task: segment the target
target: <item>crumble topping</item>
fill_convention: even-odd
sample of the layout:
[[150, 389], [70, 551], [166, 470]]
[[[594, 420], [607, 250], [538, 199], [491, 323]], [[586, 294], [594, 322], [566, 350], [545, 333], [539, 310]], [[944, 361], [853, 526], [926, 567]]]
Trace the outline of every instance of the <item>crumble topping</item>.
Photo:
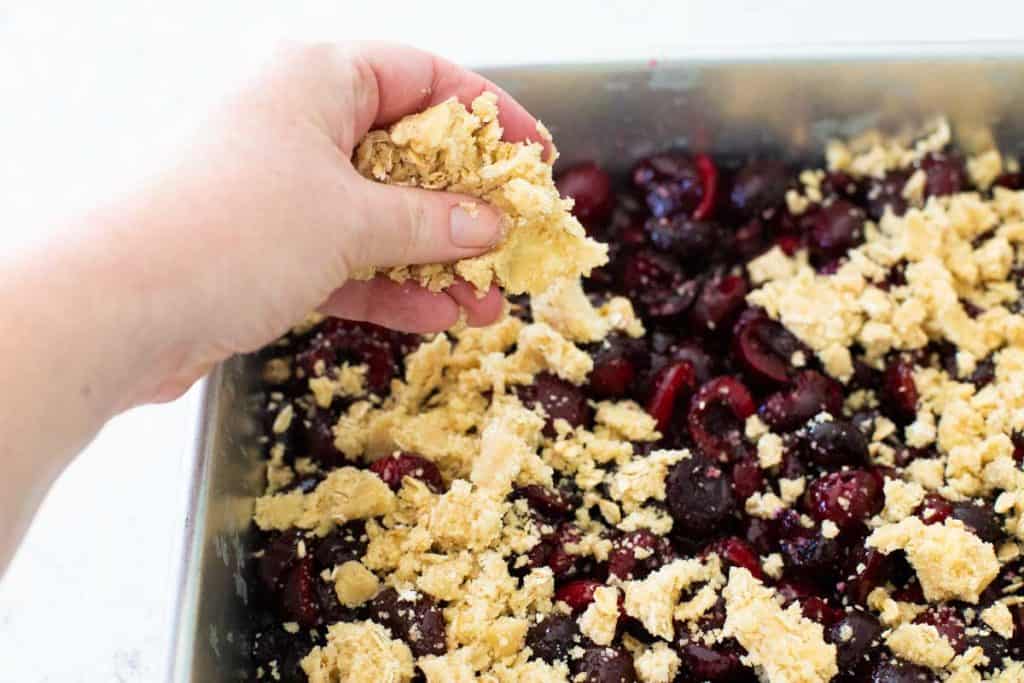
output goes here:
[[652, 646], [641, 651], [634, 659], [634, 663], [637, 675], [642, 683], [670, 683], [674, 681], [681, 664], [679, 656], [664, 642], [656, 642]]
[[373, 472], [347, 467], [332, 471], [310, 494], [303, 494], [301, 490], [257, 498], [254, 520], [261, 529], [285, 530], [294, 527], [313, 530], [319, 535], [324, 535], [334, 526], [351, 520], [366, 519], [388, 513], [395, 505], [395, 495]]
[[717, 556], [712, 556], [703, 561], [696, 559], [676, 560], [659, 569], [644, 580], [628, 581], [624, 583], [624, 609], [627, 614], [639, 620], [649, 632], [666, 640], [671, 640], [674, 633], [673, 620], [674, 612], [683, 591], [696, 583], [713, 582], [721, 579], [721, 569]]
[[[607, 247], [587, 238], [583, 227], [569, 212], [573, 201], [561, 198], [552, 178], [551, 165], [542, 159], [543, 145], [503, 142], [494, 93], [484, 93], [475, 99], [469, 111], [453, 97], [419, 114], [409, 115], [385, 130], [371, 131], [360, 143], [353, 157], [356, 168], [367, 177], [391, 184], [462, 193], [481, 198], [504, 212], [504, 239], [489, 253], [450, 264], [435, 264], [389, 268], [386, 275], [397, 281], [412, 279], [436, 292], [451, 285], [459, 276], [484, 293], [494, 281], [510, 293], [541, 293], [557, 280], [586, 275], [607, 261]], [[375, 272], [355, 273], [356, 278], [369, 279]]]
[[380, 584], [377, 576], [358, 561], [349, 561], [336, 567], [334, 571], [335, 590], [340, 603], [353, 609], [365, 603], [377, 594]]
[[313, 648], [301, 662], [302, 668], [311, 683], [335, 683], [339, 681], [375, 681], [381, 683], [405, 683], [413, 679], [413, 658], [408, 646], [399, 640], [393, 639], [385, 628], [371, 621], [350, 623], [342, 622], [330, 626], [327, 631], [326, 643]]
[[948, 520], [942, 524], [925, 525], [918, 517], [908, 517], [898, 522], [884, 525], [875, 530], [867, 540], [867, 544], [887, 554], [897, 550], [904, 550], [910, 563], [916, 571], [925, 597], [928, 601], [959, 600], [976, 604], [980, 594], [998, 574], [1000, 565], [992, 545], [982, 541], [956, 521]]
[[956, 654], [953, 648], [945, 638], [931, 624], [909, 624], [905, 623], [900, 625], [884, 637], [888, 647], [896, 654], [905, 659], [914, 663], [933, 668], [942, 668], [951, 662]]
[[726, 635], [735, 637], [748, 652], [747, 660], [759, 670], [763, 679], [771, 683], [826, 683], [838, 673], [835, 644], [825, 643], [822, 626], [802, 616], [798, 604], [784, 609], [774, 600], [774, 591], [756, 580], [747, 569], [733, 567], [730, 571], [728, 582], [723, 591], [727, 616], [723, 630]]
[[581, 632], [599, 645], [610, 645], [614, 638], [620, 615], [618, 603], [620, 594], [617, 588], [608, 586], [603, 586], [596, 589], [594, 593], [594, 600], [581, 616], [579, 620]]
[[[636, 382], [657, 383], [658, 362], [690, 353], [691, 316], [651, 321], [644, 300], [588, 293], [577, 279], [560, 280], [485, 330], [461, 326], [404, 347], [387, 387], [358, 352], [308, 367], [292, 356], [265, 361], [261, 374], [272, 389], [267, 406], [267, 494], [256, 502], [255, 524], [275, 539], [299, 531], [294, 557], [309, 562], [323, 537], [357, 520], [364, 548], [318, 575], [341, 606], [363, 619], [390, 590], [410, 604], [424, 600], [437, 611], [443, 648], [413, 655], [426, 635], [364, 621], [307, 628], [290, 619], [277, 626], [297, 637], [313, 638], [302, 668], [313, 681], [411, 680], [564, 683], [587, 678], [576, 673], [586, 656], [628, 657], [638, 681], [668, 683], [691, 673], [685, 637], [710, 648], [733, 647], [766, 683], [828, 682], [839, 671], [845, 648], [858, 645], [855, 627], [822, 628], [829, 611], [866, 614], [882, 631], [869, 657], [895, 658], [930, 668], [945, 683], [1024, 681], [1022, 664], [989, 650], [988, 638], [1014, 639], [1024, 582], [1017, 573], [1024, 534], [1024, 472], [1019, 465], [1024, 416], [1024, 325], [1017, 284], [1024, 269], [1024, 193], [997, 186], [1011, 162], [989, 151], [966, 161], [976, 191], [937, 196], [922, 162], [949, 142], [949, 129], [940, 123], [922, 140], [869, 137], [829, 148], [830, 168], [845, 172], [851, 197], [861, 177], [892, 178], [907, 211], [864, 222], [862, 243], [831, 264], [782, 240], [745, 265], [752, 291], [745, 297], [799, 340], [755, 339], [766, 348], [740, 349], [734, 332], [723, 372], [748, 382], [754, 413], [726, 404], [707, 429], [730, 444], [707, 466], [716, 473], [689, 493], [696, 499], [724, 475], [734, 500], [725, 533], [682, 530], [690, 520], [678, 517], [668, 475], [711, 451], [694, 433], [687, 409], [697, 387], [685, 385], [668, 424], [647, 413], [644, 395], [587, 393], [574, 419], [563, 398], [546, 404], [531, 393], [554, 381], [586, 389], [601, 353], [626, 340], [655, 349]], [[818, 370], [846, 384], [837, 403], [792, 427], [768, 405]], [[415, 149], [384, 135], [388, 173], [420, 185], [427, 167], [446, 174], [451, 154], [487, 154], [444, 141], [419, 171]], [[809, 220], [836, 198], [837, 175], [806, 170], [778, 209]], [[310, 459], [300, 434], [320, 415], [331, 417], [337, 462]], [[539, 655], [535, 631], [557, 616], [576, 628], [567, 653]], [[853, 567], [844, 564], [862, 544], [910, 563], [914, 579], [876, 569], [874, 553]], [[823, 607], [792, 598], [783, 586], [820, 573], [827, 576]], [[915, 401], [894, 410], [890, 371], [895, 358], [906, 364]], [[439, 471], [391, 474], [361, 469], [413, 454]], [[857, 499], [869, 482], [834, 497], [829, 476], [873, 474], [870, 506]], [[954, 609], [972, 646], [964, 647], [928, 620], [941, 609]], [[840, 434], [809, 442], [808, 432], [825, 421], [859, 430], [867, 450]], [[420, 267], [391, 275], [442, 288], [452, 269]], [[622, 558], [623, 531], [655, 534], [630, 550], [637, 569], [611, 571]], [[642, 641], [619, 628], [624, 613], [654, 637]], [[581, 598], [569, 562], [592, 584]], [[785, 378], [759, 356], [770, 351], [782, 360]], [[280, 661], [262, 664], [260, 676], [280, 677]], [[761, 529], [792, 536], [761, 546]], [[830, 567], [806, 566], [831, 553], [839, 555]], [[492, 262], [480, 275], [501, 280], [500, 267]], [[749, 573], [758, 567], [779, 588], [774, 589]], [[315, 317], [298, 327], [304, 335], [320, 322]], [[354, 659], [355, 641], [372, 643]], [[436, 120], [462, 121], [451, 109]]]

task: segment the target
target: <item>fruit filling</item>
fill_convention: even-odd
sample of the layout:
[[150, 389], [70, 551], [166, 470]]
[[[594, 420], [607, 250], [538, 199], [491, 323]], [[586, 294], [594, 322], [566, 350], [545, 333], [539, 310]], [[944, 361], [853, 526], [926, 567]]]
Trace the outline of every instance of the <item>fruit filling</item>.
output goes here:
[[250, 583], [252, 680], [329, 682], [744, 683], [1024, 682], [1024, 322], [1020, 289], [1024, 273], [1024, 193], [1016, 163], [993, 149], [969, 156], [950, 148], [950, 128], [941, 120], [914, 137], [873, 135], [827, 145], [825, 169], [800, 170], [773, 158], [724, 159], [672, 149], [638, 161], [622, 178], [589, 161], [568, 167], [553, 179], [589, 238], [608, 244], [608, 264], [513, 302], [497, 324], [420, 337], [314, 316], [262, 352], [268, 491], [256, 502]]

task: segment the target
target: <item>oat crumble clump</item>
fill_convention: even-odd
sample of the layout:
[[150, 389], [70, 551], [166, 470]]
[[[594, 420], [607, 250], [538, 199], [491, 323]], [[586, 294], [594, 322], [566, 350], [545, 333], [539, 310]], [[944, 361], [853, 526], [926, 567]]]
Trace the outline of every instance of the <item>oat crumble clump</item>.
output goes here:
[[[454, 263], [388, 268], [387, 275], [397, 281], [414, 280], [437, 292], [462, 277], [483, 293], [494, 281], [511, 294], [540, 294], [556, 281], [584, 276], [607, 261], [607, 247], [587, 237], [582, 225], [569, 212], [572, 202], [561, 197], [553, 182], [551, 164], [543, 159], [540, 143], [510, 143], [501, 141], [502, 129], [498, 123], [497, 96], [486, 92], [475, 99], [469, 111], [453, 97], [421, 113], [405, 117], [388, 129], [370, 132], [357, 147], [354, 157], [356, 168], [366, 177], [386, 183], [459, 193], [481, 198], [505, 213], [505, 234], [502, 243], [486, 254]], [[372, 271], [356, 275], [364, 279], [376, 274]]]
[[[810, 683], [905, 680], [950, 683], [1016, 683], [1024, 678], [1024, 318], [1019, 298], [1024, 272], [1024, 186], [1014, 162], [991, 148], [964, 160], [950, 146], [953, 130], [941, 119], [918, 135], [872, 135], [828, 146], [827, 167], [789, 174], [781, 165], [758, 159], [729, 172], [727, 196], [686, 195], [710, 187], [707, 160], [671, 152], [639, 162], [632, 172], [633, 191], [600, 224], [595, 197], [578, 197], [588, 229], [612, 242], [613, 265], [584, 283], [573, 277], [513, 303], [498, 323], [420, 338], [314, 316], [265, 351], [267, 490], [255, 504], [257, 591], [265, 608], [253, 646], [257, 680], [591, 683], [720, 680]], [[361, 152], [393, 180], [426, 186], [491, 148], [501, 135], [485, 101], [471, 113], [449, 102], [377, 140]], [[452, 274], [427, 268], [397, 275], [440, 284]], [[429, 153], [412, 146], [423, 131], [437, 136]], [[460, 128], [481, 145], [436, 133]], [[498, 162], [535, 153], [505, 147]], [[492, 262], [480, 278], [504, 277]]]

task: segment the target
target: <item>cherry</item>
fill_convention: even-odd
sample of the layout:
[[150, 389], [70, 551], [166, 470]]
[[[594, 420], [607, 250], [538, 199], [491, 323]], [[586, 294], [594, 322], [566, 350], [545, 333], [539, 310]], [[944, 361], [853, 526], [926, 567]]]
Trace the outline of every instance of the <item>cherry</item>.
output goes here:
[[797, 428], [819, 413], [824, 412], [836, 415], [841, 412], [843, 399], [842, 388], [839, 383], [813, 370], [804, 370], [797, 375], [792, 386], [768, 396], [759, 411], [762, 418], [774, 431], [789, 431]]
[[706, 547], [701, 553], [702, 557], [712, 554], [717, 554], [726, 567], [734, 566], [745, 568], [757, 579], [763, 581], [764, 576], [759, 559], [755, 550], [745, 541], [738, 537], [727, 537], [714, 542]]
[[621, 287], [649, 316], [657, 318], [674, 316], [686, 311], [696, 298], [698, 287], [697, 281], [686, 279], [678, 263], [664, 255], [648, 249], [641, 249], [625, 257], [620, 269], [619, 282]]
[[583, 392], [576, 386], [548, 372], [542, 372], [534, 377], [533, 385], [520, 385], [515, 390], [523, 404], [531, 408], [539, 406], [543, 409], [546, 419], [544, 434], [553, 438], [557, 433], [554, 426], [555, 420], [564, 419], [572, 427], [586, 426], [590, 422], [592, 411]]
[[782, 205], [791, 182], [789, 172], [781, 162], [774, 160], [756, 160], [746, 164], [736, 175], [729, 198], [730, 206], [737, 214], [747, 217], [754, 217], [765, 211]]
[[705, 282], [690, 312], [690, 319], [696, 327], [709, 331], [714, 331], [721, 328], [743, 306], [748, 289], [746, 282], [742, 277], [730, 275], [713, 278]]
[[710, 217], [714, 210], [717, 200], [719, 177], [718, 170], [713, 160], [707, 154], [696, 154], [695, 161], [703, 192], [703, 196], [700, 203], [693, 212], [693, 217], [698, 220], [704, 220]]
[[301, 453], [309, 457], [325, 468], [337, 467], [345, 462], [344, 454], [335, 447], [334, 426], [338, 417], [328, 410], [316, 409], [308, 420], [293, 419], [293, 424], [299, 422], [297, 445]]
[[636, 369], [634, 363], [629, 358], [611, 358], [599, 364], [595, 363], [589, 379], [589, 386], [593, 394], [600, 398], [617, 398], [625, 395], [636, 376]]
[[820, 532], [809, 530], [804, 530], [789, 535], [780, 541], [780, 546], [786, 566], [794, 570], [804, 572], [809, 575], [823, 572], [830, 573], [835, 571], [841, 558], [841, 548], [835, 539], [823, 537]]
[[705, 455], [724, 461], [730, 460], [741, 450], [746, 419], [755, 411], [754, 402], [747, 388], [738, 380], [732, 377], [723, 376], [711, 380], [703, 385], [692, 398], [687, 418], [690, 436]]
[[812, 357], [810, 351], [794, 336], [779, 323], [763, 315], [756, 315], [743, 320], [737, 324], [734, 338], [733, 353], [745, 371], [758, 381], [773, 383], [785, 383], [797, 370], [792, 363], [795, 354], [802, 354], [806, 360]]
[[662, 536], [658, 536], [647, 530], [641, 529], [624, 535], [614, 540], [608, 558], [608, 574], [622, 580], [641, 579], [675, 559], [676, 553], [668, 539]]
[[418, 455], [410, 453], [400, 453], [381, 458], [370, 464], [369, 469], [379, 476], [392, 490], [397, 491], [402, 487], [403, 480], [407, 476], [422, 480], [434, 493], [441, 493], [444, 489], [443, 480], [436, 464]]
[[835, 419], [812, 422], [800, 432], [801, 454], [814, 464], [831, 468], [866, 463], [868, 459], [868, 442], [861, 430], [848, 420]]
[[930, 625], [936, 628], [940, 635], [944, 637], [958, 654], [963, 653], [966, 648], [965, 635], [965, 624], [957, 609], [949, 605], [933, 605], [926, 611], [920, 614], [914, 619], [914, 623]]
[[837, 646], [837, 663], [840, 670], [851, 670], [858, 666], [869, 652], [878, 646], [882, 631], [882, 627], [878, 620], [868, 612], [858, 609], [850, 609], [843, 617], [829, 627], [826, 633], [826, 639]]
[[952, 517], [962, 522], [982, 540], [989, 543], [997, 543], [1004, 539], [1003, 525], [1000, 518], [990, 505], [982, 503], [964, 502], [953, 505], [952, 512]]
[[930, 669], [900, 659], [880, 660], [871, 672], [870, 683], [934, 683], [939, 680]]
[[570, 516], [578, 501], [574, 500], [566, 491], [558, 490], [539, 485], [528, 485], [516, 489], [514, 496], [525, 498], [532, 509], [536, 511], [546, 518], [553, 520]]
[[561, 660], [568, 660], [569, 651], [578, 645], [580, 634], [576, 620], [573, 616], [552, 613], [529, 628], [525, 639], [526, 645], [530, 647], [534, 656], [550, 663]]
[[953, 514], [953, 504], [937, 493], [928, 493], [918, 509], [917, 514], [925, 524], [941, 524]]
[[652, 245], [660, 251], [673, 255], [682, 260], [695, 265], [704, 265], [699, 262], [715, 250], [717, 239], [723, 230], [715, 223], [693, 219], [681, 213], [674, 216], [648, 219], [644, 224], [644, 229]]
[[281, 583], [284, 577], [297, 561], [298, 544], [302, 537], [301, 532], [293, 529], [280, 534], [265, 546], [263, 554], [258, 561], [258, 575], [265, 587], [271, 591], [275, 591]]
[[881, 219], [887, 208], [900, 217], [907, 211], [907, 201], [902, 194], [910, 173], [904, 170], [894, 170], [887, 173], [883, 179], [870, 179], [866, 195], [867, 213], [873, 220], [877, 221]]
[[684, 669], [691, 674], [694, 678], [679, 678], [683, 680], [708, 681], [714, 683], [744, 683], [756, 681], [753, 671], [742, 662], [742, 658], [746, 653], [732, 637], [710, 646], [698, 641], [687, 642], [681, 646], [680, 653]]
[[644, 192], [647, 206], [651, 214], [657, 217], [667, 216], [681, 212], [691, 214], [702, 205], [705, 193], [701, 174], [692, 158], [685, 154], [673, 152], [653, 156], [638, 163], [634, 168], [632, 176], [633, 184]]
[[868, 518], [880, 512], [884, 503], [884, 497], [877, 478], [867, 471], [851, 469], [827, 474], [811, 483], [805, 495], [805, 505], [809, 514], [819, 521], [831, 521], [842, 530], [850, 529], [862, 523]]
[[865, 213], [858, 207], [845, 200], [836, 200], [818, 210], [814, 215], [809, 244], [811, 254], [817, 264], [843, 257], [848, 250], [862, 243], [864, 235], [863, 225], [866, 219]]
[[586, 648], [581, 658], [573, 663], [574, 676], [572, 680], [579, 683], [634, 683], [638, 680], [631, 655], [623, 649], [610, 647], [595, 647]]
[[666, 481], [666, 492], [669, 511], [674, 521], [674, 531], [685, 536], [704, 538], [717, 531], [721, 524], [732, 515], [735, 508], [735, 500], [729, 480], [716, 463], [704, 455], [695, 452], [672, 467]]
[[656, 420], [658, 430], [664, 434], [669, 426], [677, 400], [694, 388], [695, 382], [693, 368], [688, 361], [680, 361], [666, 366], [659, 371], [653, 379], [651, 392], [646, 407], [648, 413]]
[[882, 399], [883, 405], [895, 421], [903, 424], [911, 422], [915, 418], [919, 397], [913, 375], [914, 367], [911, 359], [905, 355], [899, 355], [887, 365], [883, 378], [882, 393]]
[[584, 224], [598, 222], [608, 218], [614, 204], [610, 176], [594, 162], [587, 161], [575, 165], [563, 171], [556, 180], [556, 184], [562, 196], [572, 198], [574, 202], [572, 213]]
[[368, 611], [370, 618], [390, 630], [393, 635], [406, 642], [415, 657], [445, 654], [447, 650], [444, 617], [442, 610], [430, 596], [420, 595], [410, 599], [399, 593], [393, 588], [386, 588], [369, 602]]
[[963, 159], [958, 155], [933, 152], [921, 159], [918, 165], [925, 173], [926, 177], [925, 190], [925, 197], [955, 194], [964, 191], [968, 184], [967, 174]]
[[1024, 189], [1024, 175], [1020, 172], [1006, 172], [997, 177], [993, 184], [995, 186], [1001, 187], [1012, 190], [1017, 190]]
[[281, 607], [287, 621], [294, 621], [307, 628], [312, 628], [320, 622], [320, 606], [316, 588], [316, 580], [313, 558], [308, 555], [297, 560], [284, 577], [280, 595]]
[[349, 561], [356, 561], [361, 559], [365, 553], [368, 542], [365, 532], [365, 524], [361, 521], [352, 521], [342, 525], [336, 526], [329, 534], [318, 542], [313, 555], [320, 570], [329, 569]]
[[585, 610], [592, 601], [593, 603], [595, 590], [603, 585], [601, 582], [590, 579], [578, 579], [567, 583], [556, 590], [555, 595], [555, 600], [565, 602], [572, 610], [575, 615]]
[[754, 458], [746, 458], [735, 463], [732, 469], [731, 476], [732, 487], [737, 499], [744, 501], [752, 495], [762, 489], [764, 485], [764, 476], [759, 464]]

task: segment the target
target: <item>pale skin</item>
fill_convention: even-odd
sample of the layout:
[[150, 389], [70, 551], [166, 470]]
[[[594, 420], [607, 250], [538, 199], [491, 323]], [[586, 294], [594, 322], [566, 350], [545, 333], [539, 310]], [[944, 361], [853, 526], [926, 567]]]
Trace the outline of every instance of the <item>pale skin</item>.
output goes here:
[[2, 574], [46, 491], [58, 475], [109, 418], [133, 406], [175, 399], [225, 357], [261, 348], [313, 310], [412, 332], [434, 332], [453, 326], [462, 312], [471, 325], [487, 325], [500, 315], [503, 297], [495, 287], [481, 299], [463, 282], [439, 293], [385, 279], [349, 280], [356, 268], [450, 261], [483, 253], [500, 240], [499, 215], [483, 204], [473, 217], [458, 207], [464, 196], [380, 185], [360, 177], [350, 162], [354, 147], [366, 132], [455, 95], [464, 105], [485, 90], [497, 93], [506, 140], [537, 140], [536, 121], [508, 95], [482, 77], [432, 55], [410, 48], [379, 44], [291, 46], [282, 50], [259, 76], [231, 97], [210, 117], [176, 163], [151, 180], [79, 218], [58, 239], [0, 265], [0, 367], [6, 386], [0, 397], [5, 439], [0, 440], [0, 570]]

